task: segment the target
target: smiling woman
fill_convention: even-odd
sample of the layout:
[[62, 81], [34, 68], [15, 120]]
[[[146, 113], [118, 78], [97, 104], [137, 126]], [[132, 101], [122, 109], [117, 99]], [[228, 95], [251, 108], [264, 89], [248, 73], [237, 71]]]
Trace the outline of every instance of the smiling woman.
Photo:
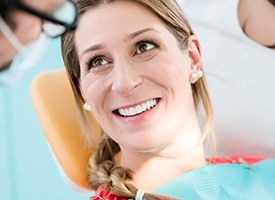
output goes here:
[[[208, 141], [213, 141], [213, 119], [212, 108], [203, 74], [199, 42], [193, 32], [176, 2], [172, 0], [147, 0], [129, 1], [116, 0], [97, 1], [81, 0], [77, 2], [80, 15], [79, 28], [74, 32], [66, 33], [62, 38], [62, 51], [65, 64], [77, 102], [84, 133], [88, 143], [92, 143], [93, 135], [102, 134], [102, 140], [96, 151], [92, 152], [88, 174], [88, 181], [91, 187], [97, 190], [97, 195], [91, 199], [113, 198], [122, 199], [181, 199], [188, 198], [192, 199], [213, 194], [211, 199], [218, 199], [240, 195], [234, 182], [230, 177], [236, 175], [245, 179], [252, 174], [241, 164], [238, 170], [230, 165], [215, 165], [216, 168], [211, 167], [209, 160], [205, 158], [205, 151], [211, 146]], [[89, 116], [90, 111], [102, 128], [102, 133], [94, 132], [92, 120]], [[198, 108], [203, 108], [206, 117], [203, 124], [199, 122], [197, 112], [202, 111]], [[250, 178], [253, 181], [259, 182], [258, 176]], [[274, 195], [268, 189], [264, 188], [268, 195]], [[195, 184], [195, 180], [206, 180]], [[255, 184], [248, 188], [253, 191]], [[138, 187], [147, 190], [146, 194]], [[121, 151], [120, 158], [115, 157]], [[270, 179], [263, 182], [270, 184]], [[217, 177], [226, 178], [220, 181]], [[235, 193], [228, 192], [226, 187]], [[225, 191], [219, 188], [225, 187]], [[213, 168], [216, 173], [212, 173]]]

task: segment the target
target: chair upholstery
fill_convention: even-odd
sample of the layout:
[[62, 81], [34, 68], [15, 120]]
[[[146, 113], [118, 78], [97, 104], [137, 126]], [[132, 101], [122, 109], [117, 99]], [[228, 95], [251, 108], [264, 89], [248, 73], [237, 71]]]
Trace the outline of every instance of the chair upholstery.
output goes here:
[[89, 189], [86, 179], [87, 175], [87, 166], [89, 158], [89, 152], [82, 141], [80, 124], [79, 124], [77, 116], [77, 109], [67, 75], [64, 69], [57, 70], [54, 70], [41, 73], [32, 81], [30, 92], [32, 102], [45, 136], [57, 161], [69, 179], [79, 186], [83, 188]]

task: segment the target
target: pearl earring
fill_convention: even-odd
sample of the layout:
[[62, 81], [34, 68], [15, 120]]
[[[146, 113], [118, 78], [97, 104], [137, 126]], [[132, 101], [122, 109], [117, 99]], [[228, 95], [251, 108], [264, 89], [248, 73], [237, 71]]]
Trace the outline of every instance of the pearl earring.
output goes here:
[[196, 73], [198, 74], [198, 78], [201, 78], [203, 76], [203, 72], [200, 70]]
[[90, 111], [91, 111], [91, 107], [88, 103], [84, 103], [83, 108], [85, 109], [83, 110]]
[[191, 76], [193, 80], [197, 80], [198, 78], [198, 74], [195, 72], [191, 74]]
[[200, 70], [197, 72], [195, 72], [191, 74], [192, 79], [195, 80], [196, 80], [202, 77], [203, 76], [203, 72]]

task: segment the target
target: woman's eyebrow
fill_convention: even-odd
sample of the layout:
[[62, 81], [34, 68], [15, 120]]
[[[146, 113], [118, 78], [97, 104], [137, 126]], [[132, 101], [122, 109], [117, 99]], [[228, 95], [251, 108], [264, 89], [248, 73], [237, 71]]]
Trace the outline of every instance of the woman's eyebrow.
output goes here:
[[159, 31], [153, 28], [146, 28], [139, 30], [132, 33], [127, 36], [126, 37], [127, 40], [131, 40], [140, 35], [146, 32], [151, 31], [155, 31], [159, 33]]
[[89, 52], [94, 51], [100, 50], [104, 48], [104, 45], [102, 44], [95, 44], [97, 45], [93, 45], [82, 51], [79, 57], [79, 59], [81, 59], [83, 55]]
[[[153, 28], [145, 28], [140, 30], [139, 30], [132, 33], [126, 36], [126, 40], [128, 40], [128, 41], [133, 39], [138, 36], [146, 32], [153, 31], [160, 33], [159, 32], [159, 31]], [[97, 45], [93, 45], [82, 51], [79, 57], [79, 59], [81, 59], [83, 55], [89, 52], [94, 51], [100, 50], [104, 48], [106, 46], [103, 44], [95, 44]]]

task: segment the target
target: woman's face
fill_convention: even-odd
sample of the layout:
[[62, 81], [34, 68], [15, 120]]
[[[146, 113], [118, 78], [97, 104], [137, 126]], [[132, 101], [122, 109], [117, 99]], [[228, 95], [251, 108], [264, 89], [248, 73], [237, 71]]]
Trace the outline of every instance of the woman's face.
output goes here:
[[94, 115], [106, 133], [124, 148], [141, 151], [148, 151], [166, 146], [185, 132], [192, 130], [195, 113], [190, 83], [190, 74], [198, 68], [199, 54], [194, 37], [189, 38], [189, 45], [185, 50], [181, 50], [176, 39], [156, 15], [138, 3], [125, 1], [119, 1], [88, 11], [81, 17], [79, 27], [76, 32], [76, 46], [81, 70], [80, 87], [84, 100], [90, 104]]

